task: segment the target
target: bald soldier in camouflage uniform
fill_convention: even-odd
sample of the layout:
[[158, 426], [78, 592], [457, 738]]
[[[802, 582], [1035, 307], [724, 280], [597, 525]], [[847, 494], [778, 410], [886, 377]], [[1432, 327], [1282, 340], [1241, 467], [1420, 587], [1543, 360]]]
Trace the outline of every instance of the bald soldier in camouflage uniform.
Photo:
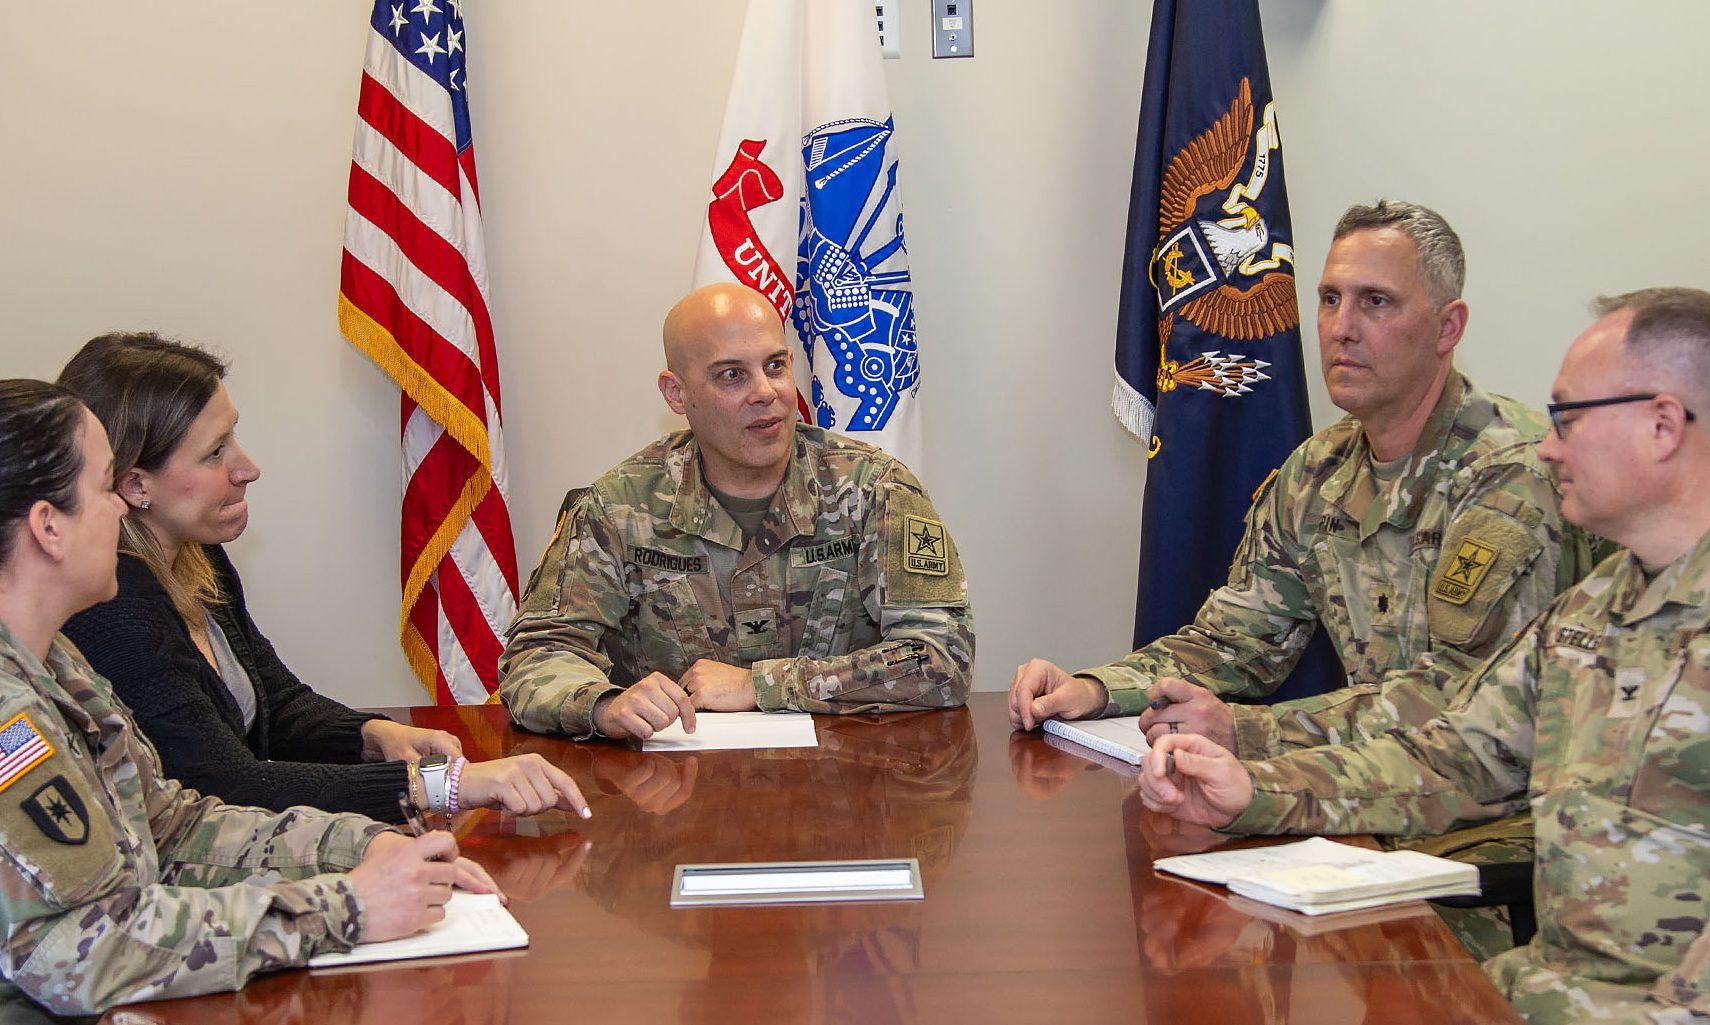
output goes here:
[[[1049, 716], [1136, 715], [1153, 741], [1167, 732], [1200, 732], [1247, 759], [1362, 739], [1437, 715], [1473, 669], [1583, 574], [1591, 560], [1584, 538], [1563, 526], [1553, 476], [1534, 450], [1546, 420], [1514, 400], [1487, 394], [1454, 370], [1451, 355], [1465, 327], [1464, 260], [1458, 237], [1437, 213], [1413, 204], [1388, 201], [1350, 208], [1337, 226], [1320, 284], [1319, 333], [1324, 376], [1333, 401], [1351, 414], [1301, 444], [1256, 497], [1226, 585], [1208, 596], [1193, 623], [1112, 664], [1070, 675], [1038, 659], [1019, 668], [1011, 690], [1011, 720], [1020, 729]], [[1348, 676], [1346, 688], [1265, 707], [1223, 703], [1267, 696], [1285, 679], [1319, 626], [1328, 631]], [[1475, 862], [1523, 862], [1530, 857], [1530, 823], [1523, 818], [1432, 843], [1433, 851]], [[1514, 944], [1505, 908], [1442, 911], [1467, 947], [1482, 958]]]
[[542, 732], [645, 738], [680, 717], [690, 729], [695, 710], [797, 710], [826, 713], [873, 712], [962, 705], [969, 687], [975, 637], [965, 582], [955, 545], [918, 480], [900, 462], [871, 446], [797, 422], [790, 352], [775, 312], [748, 288], [719, 284], [690, 293], [665, 322], [668, 370], [659, 377], [667, 402], [691, 424], [645, 448], [567, 502], [555, 534], [526, 591], [501, 660], [500, 694], [516, 724]]
[[11, 758], [0, 795], [0, 920], [5, 928], [0, 963], [10, 984], [57, 1013], [90, 1013], [120, 1002], [168, 998], [234, 989], [259, 972], [301, 965], [317, 952], [349, 950], [361, 933], [360, 903], [346, 873], [360, 862], [369, 840], [388, 828], [365, 817], [294, 809], [281, 813], [224, 806], [161, 776], [157, 757], [109, 686], [61, 639], [41, 664], [0, 624], [0, 743]]
[[1540, 449], [1561, 471], [1564, 511], [1571, 521], [1630, 547], [1606, 560], [1484, 666], [1441, 718], [1361, 744], [1299, 752], [1268, 762], [1242, 763], [1197, 737], [1166, 737], [1142, 772], [1147, 806], [1237, 833], [1422, 833], [1446, 830], [1529, 807], [1537, 828], [1535, 895], [1540, 931], [1529, 945], [1489, 960], [1485, 968], [1530, 1021], [1703, 1022], [1710, 1005], [1710, 631], [1710, 440], [1692, 410], [1710, 404], [1710, 293], [1673, 288], [1632, 294], [1604, 303], [1607, 313], [1573, 344], [1556, 382], [1558, 431]]

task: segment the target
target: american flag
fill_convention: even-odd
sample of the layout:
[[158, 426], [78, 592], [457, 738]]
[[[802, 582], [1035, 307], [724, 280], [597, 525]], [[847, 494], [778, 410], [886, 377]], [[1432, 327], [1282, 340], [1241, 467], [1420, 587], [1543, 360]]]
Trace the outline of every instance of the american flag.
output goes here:
[[4, 789], [40, 762], [53, 754], [53, 749], [25, 715], [21, 713], [0, 729], [0, 791]]
[[438, 704], [486, 702], [495, 690], [502, 633], [515, 613], [518, 582], [502, 445], [499, 373], [488, 303], [488, 286], [465, 78], [466, 43], [460, 0], [380, 0], [374, 6], [361, 84], [349, 192], [338, 314], [343, 335], [377, 362], [402, 388], [403, 492], [401, 514], [402, 644], [413, 670]]

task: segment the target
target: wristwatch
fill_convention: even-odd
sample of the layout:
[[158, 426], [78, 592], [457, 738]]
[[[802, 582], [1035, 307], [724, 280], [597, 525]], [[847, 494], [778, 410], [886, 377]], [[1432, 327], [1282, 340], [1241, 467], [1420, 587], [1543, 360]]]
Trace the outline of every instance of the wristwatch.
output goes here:
[[426, 801], [426, 811], [437, 813], [446, 811], [449, 806], [447, 780], [450, 761], [447, 755], [435, 753], [424, 757], [418, 761], [417, 766], [423, 785]]

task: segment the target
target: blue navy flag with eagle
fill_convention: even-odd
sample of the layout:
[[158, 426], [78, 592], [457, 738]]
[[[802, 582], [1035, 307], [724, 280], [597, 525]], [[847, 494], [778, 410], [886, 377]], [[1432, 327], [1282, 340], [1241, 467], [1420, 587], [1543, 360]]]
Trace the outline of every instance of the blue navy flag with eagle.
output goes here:
[[[1191, 622], [1208, 592], [1224, 583], [1255, 492], [1311, 430], [1303, 372], [1292, 244], [1275, 106], [1272, 98], [1256, 0], [1155, 0], [1145, 73], [1118, 322], [1114, 412], [1146, 444], [1148, 450], [1134, 642], [1136, 649]], [[1342, 673], [1321, 633], [1275, 701], [1341, 686]]]

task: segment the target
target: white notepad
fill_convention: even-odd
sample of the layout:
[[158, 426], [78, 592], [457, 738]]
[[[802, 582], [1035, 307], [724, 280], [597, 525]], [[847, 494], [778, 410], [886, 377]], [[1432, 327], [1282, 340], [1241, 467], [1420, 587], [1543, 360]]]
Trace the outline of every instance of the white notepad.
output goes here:
[[446, 907], [446, 918], [409, 937], [373, 943], [361, 943], [348, 952], [332, 952], [315, 955], [307, 964], [312, 968], [344, 966], [372, 962], [484, 952], [526, 947], [530, 941], [528, 935], [495, 895], [454, 891]]
[[1138, 716], [1119, 718], [1075, 721], [1045, 720], [1042, 726], [1046, 732], [1137, 766], [1149, 748], [1145, 735], [1137, 728]]

